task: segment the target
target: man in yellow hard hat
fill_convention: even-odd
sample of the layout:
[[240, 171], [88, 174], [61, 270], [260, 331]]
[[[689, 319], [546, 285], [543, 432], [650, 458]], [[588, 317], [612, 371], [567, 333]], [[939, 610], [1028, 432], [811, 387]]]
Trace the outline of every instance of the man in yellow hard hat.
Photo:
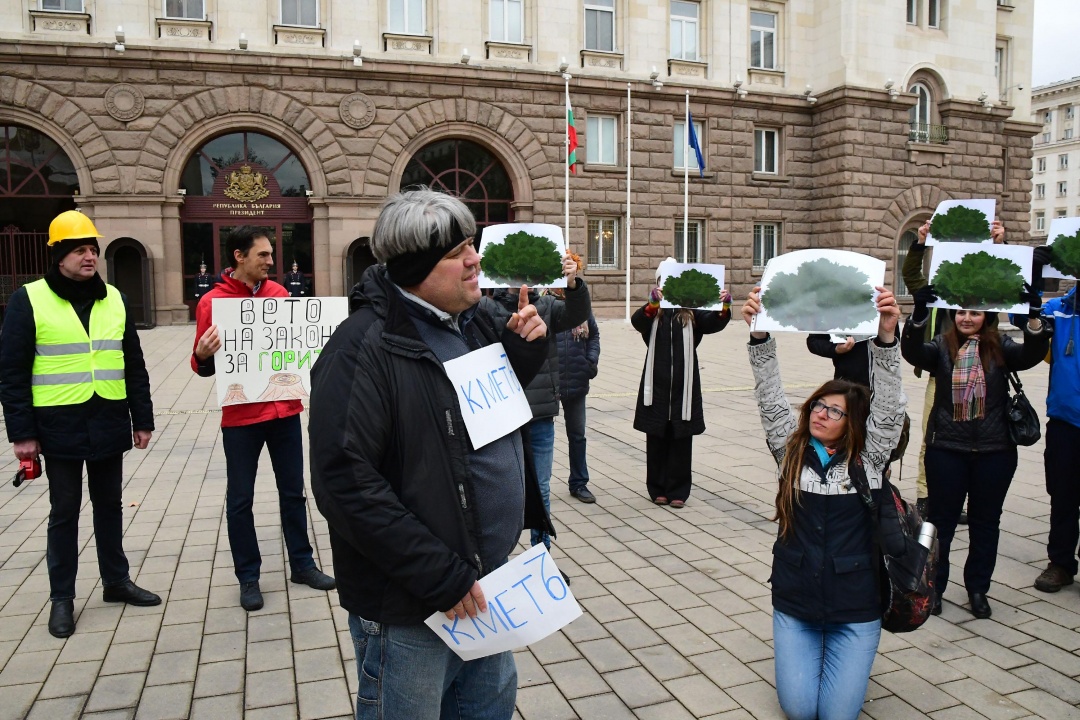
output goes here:
[[0, 332], [0, 395], [8, 436], [20, 461], [44, 456], [51, 503], [46, 554], [52, 604], [48, 627], [51, 634], [64, 639], [75, 631], [74, 602], [79, 550], [78, 533], [84, 463], [93, 510], [93, 521], [104, 601], [146, 606], [160, 604], [160, 597], [135, 585], [130, 579], [128, 561], [123, 549], [122, 484], [123, 454], [133, 446], [146, 449], [154, 427], [150, 385], [139, 340], [123, 295], [97, 275], [100, 236], [91, 220], [78, 211], [67, 211], [54, 218], [49, 231], [50, 266], [44, 278], [22, 287], [13, 294]]

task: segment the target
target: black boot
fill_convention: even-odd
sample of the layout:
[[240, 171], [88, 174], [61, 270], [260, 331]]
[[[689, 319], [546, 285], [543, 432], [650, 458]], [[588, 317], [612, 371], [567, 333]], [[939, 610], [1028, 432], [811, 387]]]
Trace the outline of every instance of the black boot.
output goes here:
[[991, 607], [985, 594], [983, 593], [969, 593], [969, 598], [971, 606], [971, 612], [976, 618], [983, 619], [990, 618], [992, 613]]
[[128, 580], [118, 585], [108, 586], [103, 589], [103, 601], [108, 602], [122, 602], [136, 606], [155, 606], [161, 604], [161, 598], [155, 594], [139, 587], [129, 580]]
[[73, 615], [73, 600], [59, 600], [52, 603], [48, 625], [48, 629], [51, 635], [58, 638], [67, 638], [73, 634], [75, 627], [75, 623]]

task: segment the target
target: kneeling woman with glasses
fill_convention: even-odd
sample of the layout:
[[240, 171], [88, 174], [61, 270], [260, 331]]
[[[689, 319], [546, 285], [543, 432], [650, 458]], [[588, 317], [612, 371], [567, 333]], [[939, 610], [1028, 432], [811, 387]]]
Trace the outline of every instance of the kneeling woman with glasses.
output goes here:
[[[878, 287], [877, 308], [880, 314], [878, 336], [869, 343], [871, 368], [870, 389], [845, 380], [830, 380], [813, 392], [796, 412], [783, 393], [775, 342], [767, 333], [752, 332], [748, 351], [755, 379], [755, 394], [768, 446], [780, 467], [775, 520], [780, 521], [771, 574], [776, 685], [780, 704], [787, 717], [794, 719], [856, 719], [861, 709], [881, 632], [881, 604], [876, 578], [872, 520], [849, 475], [849, 462], [861, 465], [875, 499], [880, 492], [882, 474], [901, 433], [906, 405], [900, 374], [900, 353], [895, 334], [900, 312], [891, 291]], [[749, 326], [761, 308], [756, 287], [741, 310]]]

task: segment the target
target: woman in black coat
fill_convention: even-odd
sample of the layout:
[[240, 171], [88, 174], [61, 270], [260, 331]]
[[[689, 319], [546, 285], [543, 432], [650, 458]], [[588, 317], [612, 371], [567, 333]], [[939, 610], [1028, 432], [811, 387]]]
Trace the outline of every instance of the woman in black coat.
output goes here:
[[964, 581], [969, 597], [971, 613], [977, 618], [989, 618], [992, 611], [986, 596], [996, 563], [1001, 512], [1018, 462], [1017, 447], [1010, 439], [1007, 414], [1009, 396], [1008, 373], [1033, 368], [1047, 355], [1052, 331], [1040, 318], [1040, 300], [1034, 295], [1022, 345], [998, 332], [998, 314], [966, 310], [950, 311], [952, 327], [925, 343], [924, 326], [928, 318], [927, 303], [937, 299], [931, 285], [914, 292], [915, 308], [902, 333], [901, 349], [904, 360], [934, 375], [936, 385], [933, 407], [924, 409], [930, 416], [927, 423], [925, 464], [928, 490], [928, 520], [938, 528], [937, 602], [933, 612], [939, 614], [949, 575], [949, 550], [966, 496], [968, 500], [969, 550], [964, 569]]
[[692, 437], [704, 432], [705, 427], [696, 350], [704, 335], [722, 331], [730, 319], [730, 295], [723, 290], [724, 308], [722, 312], [682, 309], [660, 309], [661, 289], [657, 287], [650, 292], [650, 301], [635, 313], [631, 321], [649, 348], [640, 384], [633, 428], [646, 433], [647, 489], [654, 503], [679, 508], [684, 506], [692, 487]]

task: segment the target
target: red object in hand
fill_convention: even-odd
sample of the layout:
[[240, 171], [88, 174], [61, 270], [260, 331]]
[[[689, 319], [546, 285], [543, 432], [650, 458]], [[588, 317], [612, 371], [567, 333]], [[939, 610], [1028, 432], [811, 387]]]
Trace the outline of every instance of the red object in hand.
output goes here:
[[29, 460], [20, 460], [20, 466], [12, 482], [13, 486], [18, 487], [26, 480], [31, 480], [39, 477], [42, 473], [42, 467], [39, 456]]

